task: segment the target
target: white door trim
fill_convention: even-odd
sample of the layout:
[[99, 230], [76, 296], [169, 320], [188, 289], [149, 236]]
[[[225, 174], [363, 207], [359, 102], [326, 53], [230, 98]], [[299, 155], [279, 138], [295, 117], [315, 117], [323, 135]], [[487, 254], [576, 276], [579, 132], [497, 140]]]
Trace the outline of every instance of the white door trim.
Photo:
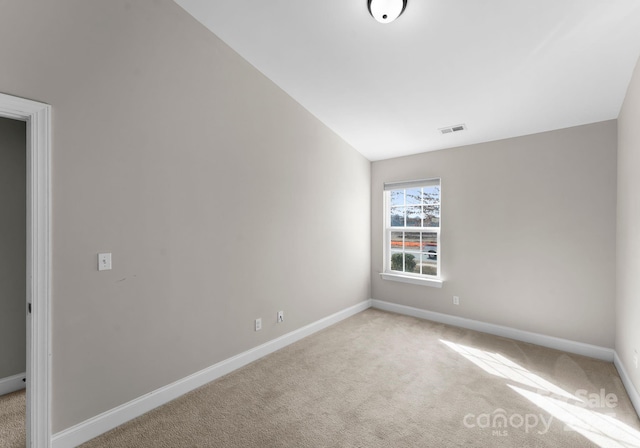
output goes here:
[[32, 305], [32, 313], [28, 316], [27, 331], [27, 440], [29, 448], [49, 448], [51, 437], [50, 412], [50, 369], [51, 359], [50, 336], [50, 297], [51, 261], [50, 238], [51, 220], [50, 173], [51, 135], [51, 106], [41, 103], [0, 93], [0, 116], [25, 121], [27, 125], [27, 301]]

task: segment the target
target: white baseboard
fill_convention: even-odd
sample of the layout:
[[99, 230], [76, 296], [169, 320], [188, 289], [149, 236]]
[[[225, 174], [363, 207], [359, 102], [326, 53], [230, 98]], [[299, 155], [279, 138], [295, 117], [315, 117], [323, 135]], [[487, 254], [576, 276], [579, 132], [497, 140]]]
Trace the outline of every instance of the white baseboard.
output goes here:
[[26, 373], [22, 373], [1, 379], [0, 380], [0, 396], [3, 395], [20, 390], [25, 388], [26, 384], [24, 380], [26, 377]]
[[52, 439], [52, 448], [73, 448], [102, 434], [126, 422], [216, 379], [299, 340], [371, 307], [371, 300], [369, 299], [294, 331], [216, 364], [117, 407], [55, 434]]
[[538, 345], [563, 351], [590, 357], [610, 362], [614, 360], [614, 350], [609, 348], [601, 347], [569, 340], [516, 329], [469, 319], [451, 315], [434, 312], [378, 300], [372, 299], [372, 307], [379, 309], [397, 313], [478, 331]]
[[640, 415], [640, 395], [631, 380], [621, 360], [616, 352], [614, 355], [614, 364], [620, 376], [624, 386], [635, 409], [639, 417]]

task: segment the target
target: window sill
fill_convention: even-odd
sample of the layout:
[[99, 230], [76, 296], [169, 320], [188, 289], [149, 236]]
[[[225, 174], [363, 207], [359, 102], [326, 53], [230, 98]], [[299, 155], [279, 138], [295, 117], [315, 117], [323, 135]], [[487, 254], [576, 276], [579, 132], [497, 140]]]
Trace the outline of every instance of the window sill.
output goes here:
[[442, 288], [443, 283], [443, 279], [433, 278], [421, 278], [410, 276], [388, 273], [380, 273], [381, 279], [396, 281], [406, 283], [428, 286], [438, 288]]

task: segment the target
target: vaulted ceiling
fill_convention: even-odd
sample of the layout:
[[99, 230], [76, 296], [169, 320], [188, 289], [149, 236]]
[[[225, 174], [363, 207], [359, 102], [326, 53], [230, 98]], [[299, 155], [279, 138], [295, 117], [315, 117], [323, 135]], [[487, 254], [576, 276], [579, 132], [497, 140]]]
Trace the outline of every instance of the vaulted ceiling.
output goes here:
[[[369, 15], [366, 0], [175, 0], [181, 6], [368, 159], [376, 160], [529, 134], [617, 118], [640, 51], [640, 0], [408, 0], [407, 11], [391, 24], [380, 24]], [[439, 129], [465, 123], [467, 130], [444, 134]]]

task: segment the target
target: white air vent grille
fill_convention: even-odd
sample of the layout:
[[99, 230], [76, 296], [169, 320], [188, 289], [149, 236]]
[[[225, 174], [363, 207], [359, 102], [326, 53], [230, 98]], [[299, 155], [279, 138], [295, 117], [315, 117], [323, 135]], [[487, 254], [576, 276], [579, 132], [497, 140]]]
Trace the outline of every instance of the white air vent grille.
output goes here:
[[444, 128], [440, 128], [439, 130], [442, 134], [446, 134], [463, 131], [467, 129], [465, 124], [461, 124], [457, 125], [451, 126]]

